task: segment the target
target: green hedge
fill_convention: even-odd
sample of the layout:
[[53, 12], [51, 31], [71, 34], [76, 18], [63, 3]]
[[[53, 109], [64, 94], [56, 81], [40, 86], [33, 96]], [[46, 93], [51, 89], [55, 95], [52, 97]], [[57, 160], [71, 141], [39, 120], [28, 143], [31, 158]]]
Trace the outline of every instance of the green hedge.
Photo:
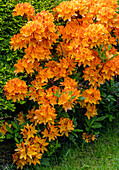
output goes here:
[[46, 0], [48, 1], [40, 0], [33, 0], [35, 1], [29, 0], [25, 0], [21, 1], [15, 0], [4, 0], [0, 2], [0, 45], [0, 117], [5, 117], [9, 115], [9, 116], [14, 114], [16, 110], [15, 104], [11, 101], [6, 100], [4, 92], [3, 87], [8, 80], [15, 77], [15, 74], [13, 73], [14, 69], [14, 67], [13, 67], [17, 60], [21, 58], [23, 55], [23, 50], [19, 50], [15, 51], [11, 50], [10, 42], [10, 38], [15, 34], [17, 34], [22, 26], [22, 18], [20, 17], [14, 17], [13, 19], [12, 14], [13, 10], [16, 4], [23, 2], [28, 2], [32, 5], [34, 6], [36, 12], [40, 12], [42, 10], [49, 10], [49, 11], [54, 7], [58, 5], [62, 0]]

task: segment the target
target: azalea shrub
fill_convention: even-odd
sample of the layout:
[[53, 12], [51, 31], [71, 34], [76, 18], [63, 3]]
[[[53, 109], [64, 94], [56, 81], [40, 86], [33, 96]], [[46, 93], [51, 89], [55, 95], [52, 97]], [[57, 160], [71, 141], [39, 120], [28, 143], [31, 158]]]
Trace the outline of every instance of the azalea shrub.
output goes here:
[[15, 78], [9, 80], [4, 87], [6, 99], [14, 102], [18, 102], [26, 101], [28, 108], [17, 114], [13, 121], [5, 122], [1, 127], [0, 131], [8, 138], [14, 138], [16, 145], [15, 154], [13, 154], [13, 163], [16, 163], [17, 167], [23, 169], [24, 165], [40, 164], [40, 159], [43, 157], [45, 150], [50, 156], [54, 148], [54, 150], [61, 146], [59, 143], [62, 138], [69, 139], [75, 143], [82, 139], [87, 143], [96, 139], [97, 128], [101, 127], [100, 121], [105, 119], [107, 115], [98, 116], [97, 111], [97, 106], [101, 100], [100, 90], [99, 89], [101, 84], [104, 84], [106, 80], [112, 80], [114, 76], [119, 75], [119, 54], [114, 47], [119, 36], [119, 14], [116, 12], [118, 7], [117, 2], [110, 0], [79, 0], [63, 1], [50, 12], [43, 10], [41, 12], [35, 13], [35, 9], [31, 4], [26, 2], [17, 4], [14, 9], [12, 15], [15, 17], [21, 15], [23, 24], [26, 17], [28, 21], [21, 28], [19, 33], [13, 36], [10, 41], [11, 49], [15, 51], [23, 48], [25, 55], [14, 64], [14, 68]]
[[[25, 101], [26, 100], [22, 101], [22, 105], [19, 108], [19, 103], [17, 102], [15, 103], [11, 100], [6, 100], [6, 99], [3, 88], [4, 88], [5, 83], [10, 79], [11, 79], [15, 78], [14, 71], [14, 65], [24, 54], [24, 53], [23, 49], [14, 51], [10, 49], [11, 47], [10, 42], [10, 38], [14, 36], [13, 35], [18, 33], [23, 24], [27, 22], [27, 20], [24, 16], [24, 22], [22, 22], [22, 17], [18, 16], [14, 17], [12, 17], [13, 8], [14, 9], [16, 4], [20, 2], [22, 3], [26, 1], [27, 2], [31, 3], [35, 8], [35, 12], [37, 12], [43, 10], [51, 10], [54, 6], [58, 5], [61, 1], [57, 0], [58, 1], [52, 0], [45, 1], [39, 0], [33, 0], [35, 1], [27, 0], [20, 0], [22, 1], [14, 0], [5, 0], [0, 2], [0, 21], [1, 25], [0, 30], [0, 119], [1, 117], [0, 122], [2, 122], [2, 120], [14, 119], [14, 116], [24, 108], [25, 110], [25, 107], [28, 108], [27, 102], [25, 106]], [[17, 111], [16, 109], [17, 107]]]

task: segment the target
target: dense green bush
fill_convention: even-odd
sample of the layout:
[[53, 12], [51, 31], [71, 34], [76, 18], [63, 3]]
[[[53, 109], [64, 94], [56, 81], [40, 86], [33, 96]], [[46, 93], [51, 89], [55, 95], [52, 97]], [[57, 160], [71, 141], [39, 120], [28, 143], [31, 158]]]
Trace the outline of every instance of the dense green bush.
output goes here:
[[98, 114], [101, 115], [106, 115], [106, 116], [110, 122], [111, 121], [113, 120], [111, 119], [115, 119], [118, 115], [119, 117], [119, 80], [117, 76], [117, 78], [115, 77], [112, 79], [114, 80], [106, 81], [104, 85], [101, 85], [100, 89], [101, 95], [102, 100], [101, 101], [99, 106], [98, 107]]
[[[15, 104], [10, 100], [11, 101], [6, 100], [6, 98], [4, 94], [3, 87], [8, 80], [14, 78], [15, 76], [13, 72], [14, 71], [14, 67], [13, 67], [17, 60], [21, 58], [22, 57], [24, 53], [23, 50], [19, 50], [15, 51], [10, 50], [11, 48], [9, 41], [10, 43], [10, 38], [15, 34], [17, 34], [22, 26], [22, 18], [20, 17], [14, 17], [13, 19], [12, 14], [13, 10], [18, 2], [28, 2], [32, 4], [35, 7], [36, 11], [37, 12], [43, 10], [50, 10], [61, 2], [61, 0], [46, 0], [48, 1], [40, 0], [33, 0], [35, 1], [29, 0], [20, 0], [22, 1], [14, 0], [4, 0], [0, 2], [0, 46], [0, 117], [5, 117], [3, 118], [10, 116], [11, 116], [12, 119], [12, 116], [16, 115], [16, 112], [19, 112], [17, 106], [17, 111], [15, 110], [16, 108], [16, 104]], [[24, 23], [26, 21], [25, 19]]]

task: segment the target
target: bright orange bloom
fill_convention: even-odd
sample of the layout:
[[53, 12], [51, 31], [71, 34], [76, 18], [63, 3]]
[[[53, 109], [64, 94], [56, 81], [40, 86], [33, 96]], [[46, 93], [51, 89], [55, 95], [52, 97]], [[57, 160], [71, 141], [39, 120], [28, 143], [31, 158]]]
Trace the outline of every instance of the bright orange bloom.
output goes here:
[[91, 104], [87, 104], [86, 107], [87, 110], [85, 114], [89, 120], [91, 118], [89, 117], [93, 117], [97, 115], [98, 115], [97, 112], [96, 106], [92, 104], [91, 106]]
[[29, 22], [30, 18], [34, 18], [33, 17], [35, 13], [35, 11], [33, 7], [30, 3], [24, 2], [26, 3], [21, 3], [17, 4], [13, 10], [15, 12], [12, 13], [13, 17], [16, 16], [20, 16], [18, 15], [22, 16], [26, 15]]
[[85, 133], [83, 133], [82, 137], [84, 141], [85, 139], [86, 144], [87, 143], [91, 142], [91, 139], [93, 142], [96, 138], [94, 137], [97, 135], [93, 135], [91, 138], [91, 134], [89, 135], [88, 135]]
[[29, 111], [29, 115], [28, 118], [31, 118], [32, 123], [34, 120], [35, 124], [35, 125], [44, 123], [46, 126], [46, 123], [50, 123], [54, 124], [54, 120], [56, 119], [57, 114], [55, 113], [55, 109], [48, 104], [46, 104], [38, 107], [40, 108], [35, 110], [33, 108], [32, 111]]
[[60, 136], [58, 128], [54, 125], [48, 124], [46, 129], [45, 127], [45, 130], [41, 132], [43, 134], [43, 138], [48, 138], [49, 141], [54, 140], [59, 136]]
[[19, 122], [19, 124], [23, 124], [25, 121], [24, 117], [24, 113], [22, 112], [21, 112], [17, 115], [17, 119]]
[[0, 127], [0, 133], [4, 134], [5, 135], [8, 130], [6, 129], [6, 125], [10, 126], [9, 127], [10, 129], [12, 125], [7, 123], [8, 122], [4, 122], [4, 124], [1, 124]]
[[17, 64], [14, 64], [14, 67], [17, 69], [13, 72], [15, 73], [18, 74], [16, 73], [22, 72], [22, 74], [25, 70], [26, 72], [26, 74], [31, 74], [32, 76], [32, 72], [33, 74], [35, 69], [37, 71], [39, 67], [40, 63], [39, 64], [36, 60], [32, 61], [34, 60], [30, 61], [29, 60], [29, 59], [24, 58], [19, 60], [18, 59]]
[[26, 37], [22, 37], [24, 36], [20, 33], [18, 33], [18, 34], [13, 36], [11, 39], [10, 43], [11, 45], [11, 49], [14, 49], [14, 51], [18, 49], [18, 50], [24, 48], [22, 47], [27, 48], [27, 44], [29, 43], [29, 36], [28, 38]]
[[48, 145], [49, 144], [44, 141], [47, 139], [41, 139], [40, 137], [38, 138], [37, 136], [33, 138], [24, 142], [22, 141], [23, 142], [19, 144], [15, 144], [17, 145], [17, 149], [15, 149], [16, 153], [14, 154], [13, 155], [14, 162], [16, 162], [17, 166], [18, 169], [20, 166], [22, 170], [24, 168], [22, 167], [26, 164], [32, 165], [30, 164], [34, 163], [32, 164], [36, 165], [36, 163], [40, 164], [39, 158], [40, 160], [42, 156], [42, 153], [44, 153], [44, 150], [48, 150], [44, 147]]
[[72, 110], [72, 107], [74, 107], [73, 105], [77, 99], [78, 99], [80, 95], [80, 91], [78, 90], [77, 89], [77, 82], [74, 82], [76, 81], [72, 79], [68, 77], [64, 79], [64, 82], [60, 83], [63, 88], [61, 95], [59, 96], [58, 103], [59, 105], [63, 105], [63, 107], [67, 113], [68, 108], [70, 110]]
[[70, 19], [74, 16], [77, 16], [78, 14], [83, 15], [87, 13], [88, 11], [86, 10], [88, 10], [86, 6], [86, 1], [82, 0], [82, 1], [71, 0], [73, 1], [68, 2], [70, 1], [65, 2], [65, 1], [60, 3], [57, 7], [52, 10], [55, 11], [57, 13], [58, 17], [59, 18], [63, 18], [64, 20], [64, 21], [68, 19], [70, 21], [72, 20]]
[[24, 97], [26, 97], [27, 91], [27, 87], [26, 82], [23, 81], [17, 78], [15, 78], [13, 79], [8, 81], [4, 87], [4, 89], [7, 100], [13, 99], [13, 100], [15, 103], [17, 99], [19, 101], [21, 100], [19, 99], [24, 100]]
[[98, 104], [99, 102], [100, 99], [101, 101], [100, 91], [95, 89], [92, 87], [91, 88], [84, 91], [83, 90], [82, 96], [86, 98], [85, 99], [84, 102], [87, 103], [94, 104]]
[[51, 59], [51, 57], [49, 56], [51, 53], [49, 49], [45, 47], [42, 46], [42, 43], [37, 43], [37, 42], [34, 38], [31, 42], [30, 40], [28, 47], [24, 50], [26, 54], [24, 57], [25, 58], [29, 61], [34, 61], [36, 58], [38, 62], [42, 60], [48, 59], [47, 60]]
[[27, 139], [28, 141], [30, 138], [34, 138], [34, 136], [37, 132], [37, 130], [35, 130], [35, 126], [32, 126], [32, 124], [29, 126], [28, 122], [26, 126], [24, 124], [24, 129], [21, 129], [22, 132], [20, 133], [23, 134], [23, 138]]
[[57, 94], [56, 93], [59, 89], [59, 95], [61, 95], [61, 89], [59, 87], [52, 85], [54, 86], [50, 88], [45, 91], [46, 93], [46, 97], [51, 105], [54, 106], [56, 103], [57, 105], [58, 98], [59, 97], [57, 97], [53, 94]]
[[50, 143], [46, 142], [46, 139], [43, 139], [40, 137], [35, 136], [34, 140], [33, 138], [34, 145], [39, 145], [40, 149], [40, 152], [43, 153], [45, 152], [43, 151], [47, 151], [47, 150], [46, 146]]
[[72, 121], [68, 118], [60, 118], [60, 122], [59, 120], [58, 125], [59, 123], [58, 127], [60, 130], [61, 136], [65, 135], [64, 134], [68, 137], [68, 133], [72, 131], [70, 130], [74, 130], [74, 126]]

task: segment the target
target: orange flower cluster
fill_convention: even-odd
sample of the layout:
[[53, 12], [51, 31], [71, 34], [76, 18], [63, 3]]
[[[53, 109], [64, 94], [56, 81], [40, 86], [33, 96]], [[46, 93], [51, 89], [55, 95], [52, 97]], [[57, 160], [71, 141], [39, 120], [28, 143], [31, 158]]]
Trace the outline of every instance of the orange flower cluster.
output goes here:
[[32, 75], [34, 72], [35, 69], [37, 71], [39, 68], [40, 62], [39, 64], [37, 60], [34, 60], [32, 63], [32, 59], [30, 62], [28, 59], [24, 58], [19, 60], [18, 59], [17, 64], [14, 64], [15, 69], [16, 68], [14, 72], [14, 73], [18, 74], [19, 72], [23, 73], [25, 69], [26, 73], [27, 74], [28, 74]]
[[[34, 69], [38, 70], [37, 69], [39, 66], [38, 62], [46, 59], [48, 60], [52, 57], [48, 56], [51, 54], [50, 49], [52, 49], [52, 44], [55, 43], [57, 38], [58, 38], [58, 34], [56, 32], [55, 24], [53, 23], [54, 19], [53, 15], [47, 11], [42, 11], [31, 18], [34, 20], [28, 22], [27, 24], [22, 27], [19, 34], [13, 36], [13, 38], [11, 38], [10, 44], [12, 45], [11, 48], [15, 50], [20, 48], [20, 49], [24, 47], [25, 48], [25, 52], [26, 54], [23, 59], [17, 61], [19, 62], [15, 65], [16, 68], [15, 73], [22, 72], [26, 71], [27, 74], [32, 74], [34, 71]], [[21, 9], [21, 14], [22, 12], [21, 7], [20, 9], [19, 7], [19, 12]]]
[[[73, 123], [69, 118], [61, 117], [57, 108], [60, 108], [66, 112], [72, 109], [76, 103], [79, 103], [81, 107], [88, 109], [85, 114], [88, 119], [97, 115], [97, 111], [96, 106], [101, 99], [99, 90], [97, 88], [107, 80], [112, 79], [113, 76], [119, 74], [119, 56], [116, 49], [112, 47], [110, 49], [110, 44], [116, 44], [116, 38], [119, 37], [119, 28], [118, 24], [119, 20], [119, 15], [115, 12], [118, 7], [116, 1], [110, 0], [73, 0], [60, 3], [57, 7], [53, 9], [54, 15], [47, 11], [42, 11], [35, 15], [34, 8], [27, 3], [23, 4], [24, 3], [19, 4], [15, 7], [13, 15], [27, 16], [29, 22], [21, 28], [19, 34], [15, 35], [11, 39], [11, 48], [15, 50], [25, 48], [25, 55], [14, 65], [16, 69], [14, 73], [25, 72], [28, 74], [33, 75], [27, 95], [27, 86], [25, 82], [20, 80], [17, 78], [8, 81], [4, 88], [7, 99], [13, 99], [14, 102], [21, 99], [23, 100], [26, 95], [38, 105], [37, 110], [35, 107], [28, 112], [27, 118], [32, 124], [24, 125], [21, 133], [23, 136], [23, 142], [17, 145], [16, 153], [13, 155], [14, 161], [22, 170], [24, 165], [34, 163], [32, 164], [40, 163], [39, 160], [44, 152], [47, 151], [46, 146], [48, 145], [47, 141], [55, 140], [59, 136], [66, 135], [68, 138], [68, 133], [75, 129]], [[84, 89], [79, 89], [81, 82], [76, 81], [71, 77], [78, 73], [79, 68], [82, 64], [84, 70], [82, 71], [84, 80], [89, 82], [89, 86]], [[95, 139], [95, 135], [91, 136], [84, 133], [83, 138], [87, 143]], [[58, 23], [62, 18], [66, 24], [65, 26], [55, 26], [54, 18], [56, 18]], [[17, 119], [21, 125], [24, 122], [23, 111], [18, 115]], [[84, 97], [86, 98], [80, 102], [80, 97]], [[117, 37], [111, 35], [112, 30]], [[52, 44], [58, 43], [57, 47]], [[52, 51], [56, 52], [57, 53], [52, 55]], [[38, 131], [37, 127], [42, 129]], [[41, 137], [38, 137], [40, 133]]]
[[6, 125], [10, 126], [9, 127], [10, 129], [12, 125], [7, 123], [8, 122], [4, 122], [4, 123], [0, 125], [0, 133], [4, 135], [5, 135], [8, 130], [6, 129]]
[[[87, 104], [82, 107], [85, 107], [87, 110], [85, 114], [86, 115], [89, 120], [91, 118], [89, 117], [93, 117], [97, 115], [98, 115], [97, 112], [96, 105], [92, 104], [88, 104], [90, 103]], [[82, 104], [81, 103], [81, 105], [82, 105]]]
[[27, 17], [29, 21], [31, 17], [32, 19], [35, 13], [35, 11], [33, 7], [30, 3], [24, 2], [26, 3], [21, 3], [17, 4], [13, 10], [15, 12], [12, 13], [13, 17], [16, 16], [20, 16], [18, 15], [23, 16], [25, 16], [23, 15], [27, 16]]
[[54, 125], [49, 124], [48, 123], [47, 128], [43, 129], [45, 130], [41, 132], [43, 134], [43, 138], [46, 138], [47, 140], [47, 137], [49, 141], [54, 140], [59, 136], [60, 136], [59, 131], [59, 129]]
[[86, 1], [82, 0], [81, 1], [71, 0], [73, 1], [68, 2], [70, 1], [65, 2], [65, 1], [60, 3], [57, 7], [52, 10], [56, 12], [57, 12], [58, 18], [63, 18], [64, 20], [64, 21], [68, 19], [70, 21], [72, 20], [70, 19], [74, 16], [75, 16], [79, 15], [76, 13], [80, 13], [78, 14], [82, 15], [86, 14], [88, 9], [86, 5]]
[[83, 90], [82, 96], [85, 97], [84, 103], [85, 103], [88, 104], [86, 103], [95, 104], [99, 104], [99, 100], [101, 100], [100, 91], [95, 89], [92, 87], [91, 88], [84, 91]]
[[10, 45], [11, 43], [11, 49], [14, 49], [14, 51], [18, 49], [18, 50], [24, 48], [22, 47], [27, 48], [27, 44], [29, 43], [29, 38], [23, 37], [22, 34], [18, 33], [19, 34], [15, 35], [11, 38]]
[[63, 107], [67, 113], [68, 108], [70, 110], [72, 110], [72, 107], [74, 107], [73, 105], [75, 102], [81, 95], [80, 96], [80, 92], [81, 91], [77, 90], [77, 82], [74, 82], [76, 81], [68, 77], [66, 78], [65, 78], [63, 83], [61, 83], [61, 86], [64, 86], [64, 90], [63, 88], [62, 93], [60, 96], [58, 101], [58, 105], [63, 105]]
[[65, 135], [64, 134], [68, 137], [68, 133], [72, 131], [70, 130], [74, 130], [74, 126], [72, 121], [70, 119], [66, 118], [60, 118], [60, 121], [58, 123], [59, 125], [58, 126], [60, 130], [61, 136]]
[[85, 68], [83, 77], [84, 77], [84, 79], [89, 81], [89, 84], [94, 86], [96, 88], [100, 86], [100, 84], [103, 84], [107, 78], [107, 80], [113, 79], [111, 78], [115, 75], [118, 75], [119, 73], [119, 55], [117, 55], [117, 56], [113, 58], [113, 54], [111, 54], [111, 55], [113, 59], [110, 59], [109, 53], [106, 53], [107, 62], [105, 64], [101, 62], [101, 59], [97, 58], [94, 59], [91, 63], [90, 67]]
[[[74, 130], [74, 126], [72, 121], [68, 118], [60, 118], [60, 121], [56, 123], [59, 125], [57, 126], [49, 124], [48, 124], [46, 129], [45, 127], [45, 130], [41, 132], [43, 134], [43, 138], [49, 138], [49, 141], [54, 140], [59, 136], [63, 136], [65, 134], [68, 138], [68, 133], [72, 131], [70, 130]], [[59, 133], [60, 131], [60, 135]]]
[[85, 114], [89, 120], [91, 116], [92, 117], [93, 117], [97, 115], [96, 103], [97, 104], [99, 104], [99, 100], [101, 100], [100, 91], [96, 89], [95, 90], [92, 86], [91, 88], [84, 91], [83, 91], [81, 95], [86, 98], [81, 102], [79, 102], [81, 106], [81, 107], [85, 107], [87, 110]]
[[46, 139], [42, 139], [41, 137], [35, 136], [36, 132], [35, 127], [31, 125], [30, 127], [27, 123], [27, 125], [23, 130], [23, 134], [24, 142], [23, 141], [19, 144], [15, 144], [17, 145], [17, 149], [15, 149], [16, 153], [14, 154], [13, 155], [14, 163], [15, 161], [18, 169], [20, 167], [22, 170], [23, 168], [23, 166], [27, 164], [31, 165], [33, 163], [35, 166], [37, 162], [39, 165], [40, 163], [39, 159], [41, 159], [42, 155], [45, 152], [43, 151], [47, 151], [47, 148], [46, 147], [49, 143], [46, 142]]
[[34, 110], [33, 108], [30, 112], [29, 110], [29, 116], [28, 114], [27, 119], [30, 119], [31, 122], [35, 122], [35, 125], [44, 123], [45, 126], [48, 122], [49, 123], [54, 124], [54, 120], [56, 119], [57, 114], [55, 114], [55, 109], [48, 104], [46, 105], [39, 106], [39, 109]]
[[[119, 14], [117, 14], [113, 8], [106, 7], [102, 7], [104, 8], [100, 9], [98, 15], [97, 13], [97, 18], [98, 22], [103, 23], [101, 24], [105, 24], [105, 26], [115, 27], [119, 28], [119, 20], [118, 22], [119, 18]], [[104, 17], [107, 16], [109, 17]]]
[[27, 94], [27, 87], [26, 82], [23, 81], [17, 78], [12, 79], [11, 81], [11, 79], [8, 81], [4, 87], [4, 89], [7, 100], [13, 99], [13, 100], [15, 103], [17, 99], [19, 101], [21, 100], [19, 99], [24, 100], [24, 96], [25, 98]]
[[92, 139], [92, 141], [96, 140], [95, 136], [96, 138], [96, 135], [91, 136], [91, 135], [92, 134], [88, 135], [85, 133], [83, 133], [82, 138], [83, 136], [83, 141], [84, 139], [86, 143], [92, 142], [91, 141]]
[[23, 124], [25, 121], [24, 117], [24, 113], [22, 112], [21, 112], [17, 115], [17, 119], [19, 123], [19, 124]]

